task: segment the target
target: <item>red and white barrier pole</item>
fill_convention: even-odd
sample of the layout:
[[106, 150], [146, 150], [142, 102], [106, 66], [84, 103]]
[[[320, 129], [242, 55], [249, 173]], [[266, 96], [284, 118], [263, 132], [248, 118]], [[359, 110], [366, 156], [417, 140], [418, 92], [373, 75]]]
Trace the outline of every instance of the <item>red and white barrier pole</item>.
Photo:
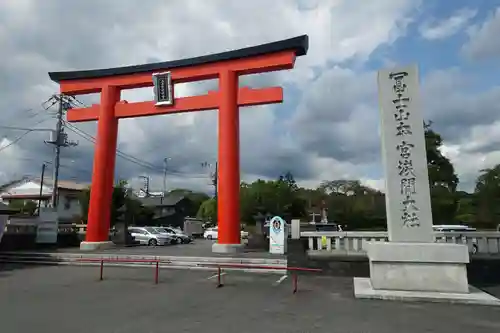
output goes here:
[[293, 286], [293, 293], [295, 294], [297, 292], [298, 288], [298, 277], [296, 273], [294, 273], [292, 274]]
[[219, 288], [223, 286], [221, 278], [221, 268], [222, 267], [218, 266], [218, 271], [217, 282], [218, 280], [217, 288]]
[[156, 261], [155, 276], [155, 284], [158, 284], [159, 282], [159, 260]]

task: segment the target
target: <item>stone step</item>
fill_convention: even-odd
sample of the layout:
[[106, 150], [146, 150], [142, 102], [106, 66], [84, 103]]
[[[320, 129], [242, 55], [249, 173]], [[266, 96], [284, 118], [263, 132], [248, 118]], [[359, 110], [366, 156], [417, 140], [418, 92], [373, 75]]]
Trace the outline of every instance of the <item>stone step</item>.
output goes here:
[[[258, 268], [232, 267], [223, 267], [224, 270], [240, 270], [250, 272], [275, 273], [283, 273], [287, 265], [286, 259], [256, 258], [226, 257], [204, 257], [170, 256], [138, 255], [123, 254], [65, 253], [15, 252], [17, 253], [0, 253], [0, 262], [9, 263], [32, 264], [48, 264], [52, 265], [57, 264], [66, 265], [91, 266], [100, 265], [100, 262], [83, 262], [80, 260], [91, 259], [99, 260], [97, 259], [140, 260], [160, 260], [160, 267], [164, 268], [181, 269], [198, 269], [213, 270], [217, 269], [217, 265], [240, 265], [259, 266]], [[155, 265], [155, 263], [136, 262], [105, 262], [105, 266], [130, 267], [149, 267]]]

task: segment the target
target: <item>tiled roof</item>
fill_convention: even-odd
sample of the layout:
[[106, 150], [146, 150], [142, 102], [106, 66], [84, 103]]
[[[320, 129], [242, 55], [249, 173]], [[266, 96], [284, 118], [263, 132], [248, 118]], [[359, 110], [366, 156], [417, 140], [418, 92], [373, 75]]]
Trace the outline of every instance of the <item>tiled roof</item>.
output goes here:
[[[58, 180], [58, 188], [73, 190], [82, 190], [87, 189], [90, 185], [90, 183], [81, 183], [68, 180]], [[40, 178], [30, 178], [24, 177], [26, 178], [19, 179], [0, 185], [0, 190], [8, 187], [15, 186], [20, 183], [30, 182], [34, 182], [40, 184]], [[43, 183], [46, 186], [53, 186], [53, 180], [49, 178], [44, 178]]]
[[138, 198], [144, 206], [156, 207], [163, 206], [174, 206], [179, 202], [185, 198], [185, 196], [184, 195], [176, 194], [167, 194], [167, 196], [165, 197], [154, 197]]
[[[58, 188], [73, 190], [83, 190], [87, 189], [90, 185], [89, 183], [79, 183], [74, 181], [66, 180], [58, 180]], [[49, 186], [53, 186], [53, 180], [51, 179], [44, 178], [43, 183], [44, 185]], [[40, 178], [32, 180], [35, 182], [40, 183]]]

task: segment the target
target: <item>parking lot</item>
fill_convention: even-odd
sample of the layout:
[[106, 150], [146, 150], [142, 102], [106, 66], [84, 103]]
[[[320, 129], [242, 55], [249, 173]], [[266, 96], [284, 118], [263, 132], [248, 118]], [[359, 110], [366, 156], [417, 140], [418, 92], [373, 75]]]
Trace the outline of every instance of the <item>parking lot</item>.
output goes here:
[[353, 299], [352, 279], [325, 277], [313, 275], [300, 277], [298, 293], [293, 295], [291, 278], [275, 275], [229, 272], [223, 275], [224, 287], [216, 289], [217, 275], [209, 271], [161, 270], [159, 284], [154, 284], [154, 270], [150, 268], [106, 268], [103, 281], [98, 281], [100, 268], [59, 266], [51, 267], [23, 267], [8, 265], [0, 269], [0, 328], [2, 332], [86, 332], [202, 332], [247, 332], [266, 331], [291, 333], [296, 332], [382, 333], [395, 332], [492, 332], [500, 330], [500, 309], [491, 307], [422, 303], [406, 303]]

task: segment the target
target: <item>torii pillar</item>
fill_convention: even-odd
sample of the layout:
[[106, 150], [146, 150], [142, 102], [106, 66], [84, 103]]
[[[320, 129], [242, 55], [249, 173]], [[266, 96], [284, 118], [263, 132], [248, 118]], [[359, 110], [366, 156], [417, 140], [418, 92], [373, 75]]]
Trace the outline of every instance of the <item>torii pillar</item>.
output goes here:
[[[218, 240], [213, 247], [213, 252], [235, 252], [241, 250], [239, 192], [240, 188], [239, 137], [239, 106], [249, 106], [283, 102], [283, 91], [281, 87], [276, 87], [253, 89], [244, 87], [239, 89], [238, 76], [281, 70], [292, 69], [297, 56], [306, 55], [308, 47], [308, 37], [304, 35], [298, 37], [252, 47], [193, 58], [159, 63], [95, 70], [48, 73], [51, 79], [60, 84], [61, 94], [72, 95], [100, 93], [101, 102], [90, 107], [68, 110], [67, 120], [71, 122], [98, 121], [98, 125], [94, 156], [93, 172], [86, 239], [80, 246], [82, 250], [91, 250], [111, 246], [109, 239], [110, 213], [117, 143], [118, 119], [184, 112], [218, 109]], [[153, 75], [166, 70], [172, 83], [181, 83], [212, 79], [219, 79], [219, 89], [204, 95], [176, 98], [166, 105], [153, 101], [129, 103], [125, 101], [120, 101], [120, 94], [122, 90], [153, 86]]]

